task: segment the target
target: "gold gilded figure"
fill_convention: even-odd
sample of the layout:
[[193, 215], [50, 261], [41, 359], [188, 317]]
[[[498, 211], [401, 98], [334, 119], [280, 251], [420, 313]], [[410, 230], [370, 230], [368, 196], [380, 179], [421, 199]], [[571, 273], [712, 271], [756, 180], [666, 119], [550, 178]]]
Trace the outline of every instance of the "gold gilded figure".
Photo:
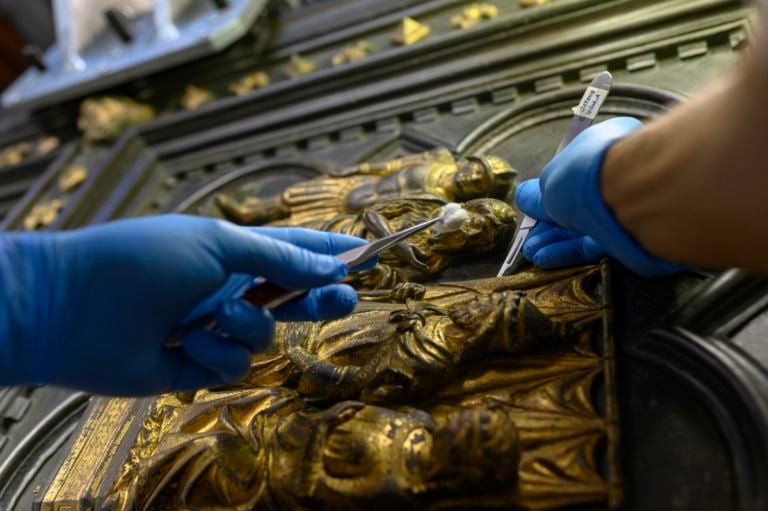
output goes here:
[[[510, 205], [497, 199], [483, 198], [463, 203], [462, 207], [467, 213], [466, 219], [458, 228], [450, 230], [430, 229], [417, 234], [382, 254], [379, 264], [374, 269], [354, 274], [349, 282], [367, 288], [391, 287], [399, 282], [417, 282], [438, 275], [459, 258], [484, 255], [507, 247], [515, 229], [516, 213]], [[428, 195], [406, 199], [397, 199], [376, 203], [360, 214], [340, 216], [330, 221], [308, 226], [321, 230], [346, 234], [370, 240], [380, 238], [423, 222], [440, 214], [446, 201]]]
[[[461, 368], [480, 356], [496, 353], [518, 353], [535, 344], [549, 342], [556, 335], [556, 326], [520, 292], [503, 292], [479, 296], [467, 303], [446, 309], [424, 301], [407, 301], [405, 307], [392, 309], [367, 303], [349, 320], [330, 321], [318, 324], [302, 323], [285, 325], [281, 336], [287, 356], [299, 371], [297, 387], [300, 393], [312, 397], [338, 399], [359, 399], [368, 403], [386, 404], [403, 400], [425, 398], [456, 377]], [[355, 352], [362, 349], [370, 355], [364, 357], [354, 356]]]
[[[122, 472], [95, 506], [116, 511], [167, 509], [260, 510], [498, 508], [550, 509], [567, 506], [618, 502], [620, 491], [614, 454], [616, 424], [611, 351], [605, 340], [605, 273], [601, 266], [458, 283], [421, 286], [421, 300], [410, 300], [395, 291], [363, 304], [351, 317], [317, 324], [280, 325], [271, 353], [255, 356], [248, 380], [234, 387], [158, 398], [143, 417], [141, 431], [132, 443], [127, 457], [110, 460]], [[606, 412], [598, 411], [592, 401], [592, 384], [605, 374]], [[608, 463], [601, 468], [596, 446], [607, 438]], [[70, 469], [67, 476], [79, 483], [79, 471]], [[98, 479], [85, 472], [85, 481]]]
[[116, 96], [105, 96], [103, 97], [86, 99], [81, 103], [78, 121], [78, 127], [83, 133], [85, 139], [92, 142], [109, 141], [116, 139], [123, 131], [132, 126], [150, 121], [155, 117], [155, 110], [149, 105], [138, 102], [128, 97]]
[[442, 407], [430, 413], [407, 406], [396, 410], [367, 405], [358, 401], [343, 401], [323, 410], [307, 406], [296, 392], [280, 387], [262, 387], [253, 389], [198, 393], [194, 403], [179, 410], [174, 426], [160, 439], [150, 457], [141, 460], [125, 474], [104, 507], [116, 510], [197, 509], [273, 510], [356, 509], [386, 509], [396, 504], [419, 508], [421, 504], [445, 499], [458, 492], [469, 493], [514, 482], [520, 457], [516, 429], [506, 410], [496, 404], [471, 407]]
[[473, 283], [428, 285], [400, 284], [386, 294], [373, 290], [373, 302], [363, 301], [350, 318], [318, 323], [279, 324], [276, 335], [278, 358], [271, 355], [261, 358], [249, 380], [249, 384], [282, 384], [291, 380], [303, 395], [326, 399], [359, 399], [368, 403], [384, 404], [425, 397], [456, 378], [459, 371], [473, 360], [496, 353], [517, 354], [564, 339], [578, 339], [592, 335], [602, 311], [596, 303], [594, 283], [599, 274], [594, 271], [575, 279], [558, 280], [523, 291], [524, 282], [512, 279], [505, 283], [490, 279], [473, 289]]
[[403, 199], [426, 194], [451, 202], [463, 202], [478, 198], [489, 197], [503, 199], [509, 191], [516, 173], [508, 163], [497, 157], [472, 157], [457, 160], [447, 149], [441, 148], [382, 163], [365, 163], [350, 168], [333, 171], [328, 175], [306, 181], [290, 186], [280, 195], [267, 198], [248, 197], [241, 202], [227, 195], [217, 195], [216, 203], [226, 218], [242, 225], [262, 225], [268, 223], [275, 225], [310, 226], [329, 221], [341, 215], [359, 213], [380, 202], [393, 199]]

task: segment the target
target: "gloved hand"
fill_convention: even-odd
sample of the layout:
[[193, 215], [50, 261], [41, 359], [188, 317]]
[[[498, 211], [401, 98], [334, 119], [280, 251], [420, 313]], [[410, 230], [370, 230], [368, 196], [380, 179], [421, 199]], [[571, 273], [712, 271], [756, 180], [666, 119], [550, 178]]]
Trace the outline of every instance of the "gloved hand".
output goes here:
[[[331, 256], [364, 243], [358, 238], [301, 229], [244, 228], [212, 219], [172, 215], [121, 221], [71, 232], [40, 234], [11, 233], [0, 238], [0, 385], [49, 383], [109, 395], [145, 395], [235, 383], [248, 373], [251, 354], [263, 350], [273, 339], [274, 320], [319, 320], [344, 316], [353, 310], [358, 296], [350, 286], [334, 284], [348, 273], [345, 264]], [[280, 307], [274, 313], [233, 298], [253, 281], [259, 275], [286, 289], [312, 289], [308, 295]], [[185, 335], [181, 349], [165, 349], [164, 342], [169, 333], [185, 321], [212, 310], [224, 335], [200, 330]]]
[[593, 126], [578, 136], [544, 168], [539, 178], [523, 182], [516, 191], [515, 199], [520, 211], [541, 221], [531, 232], [523, 248], [523, 255], [537, 266], [551, 268], [596, 262], [605, 255], [610, 255], [638, 274], [649, 276], [665, 275], [683, 270], [683, 266], [659, 260], [648, 253], [622, 229], [605, 203], [600, 189], [600, 172], [606, 152], [614, 144], [640, 127], [640, 121], [625, 117], [612, 119]]

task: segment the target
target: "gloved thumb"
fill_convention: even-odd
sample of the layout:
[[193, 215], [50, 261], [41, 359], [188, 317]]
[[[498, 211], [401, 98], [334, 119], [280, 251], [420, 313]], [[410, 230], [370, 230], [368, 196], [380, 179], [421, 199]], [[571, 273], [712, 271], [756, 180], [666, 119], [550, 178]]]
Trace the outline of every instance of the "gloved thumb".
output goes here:
[[544, 209], [543, 196], [541, 191], [539, 179], [533, 179], [522, 182], [517, 188], [515, 195], [515, 201], [517, 206], [522, 212], [531, 217], [538, 220], [551, 221], [549, 216]]

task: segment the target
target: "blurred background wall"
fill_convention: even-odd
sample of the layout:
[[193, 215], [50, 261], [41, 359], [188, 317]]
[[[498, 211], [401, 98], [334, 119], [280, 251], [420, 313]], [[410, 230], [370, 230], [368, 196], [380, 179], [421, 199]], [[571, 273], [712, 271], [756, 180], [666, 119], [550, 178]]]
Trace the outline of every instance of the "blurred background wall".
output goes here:
[[27, 63], [22, 53], [22, 49], [25, 44], [33, 44], [45, 50], [53, 41], [54, 33], [50, 0], [0, 0], [0, 90], [5, 88], [27, 67]]

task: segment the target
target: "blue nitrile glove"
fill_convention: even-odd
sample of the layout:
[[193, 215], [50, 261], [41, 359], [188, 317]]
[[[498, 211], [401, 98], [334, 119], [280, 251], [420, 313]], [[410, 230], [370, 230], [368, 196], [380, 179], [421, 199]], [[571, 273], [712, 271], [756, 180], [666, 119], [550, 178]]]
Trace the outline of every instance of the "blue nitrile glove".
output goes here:
[[[117, 222], [70, 232], [39, 234], [9, 233], [0, 238], [0, 385], [46, 383], [113, 395], [145, 395], [235, 383], [248, 373], [251, 354], [263, 350], [272, 340], [274, 320], [315, 320], [345, 316], [355, 307], [357, 296], [350, 286], [334, 284], [348, 273], [344, 263], [330, 256], [365, 243], [357, 238], [301, 229], [242, 228], [222, 221], [190, 216], [171, 215]], [[281, 306], [274, 314], [232, 297], [249, 285], [256, 275], [289, 289], [313, 289], [307, 296]], [[224, 336], [200, 330], [185, 336], [180, 350], [163, 347], [169, 333], [191, 317], [213, 310]]]
[[656, 276], [674, 273], [683, 270], [683, 266], [660, 260], [650, 255], [622, 229], [605, 203], [600, 189], [600, 172], [606, 152], [614, 144], [640, 127], [640, 120], [624, 117], [609, 120], [593, 126], [581, 134], [545, 167], [539, 178], [523, 182], [516, 191], [515, 201], [520, 210], [540, 222], [531, 232], [523, 248], [523, 254], [537, 266], [551, 268], [596, 262], [605, 255], [610, 255], [638, 274], [649, 276]]

